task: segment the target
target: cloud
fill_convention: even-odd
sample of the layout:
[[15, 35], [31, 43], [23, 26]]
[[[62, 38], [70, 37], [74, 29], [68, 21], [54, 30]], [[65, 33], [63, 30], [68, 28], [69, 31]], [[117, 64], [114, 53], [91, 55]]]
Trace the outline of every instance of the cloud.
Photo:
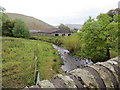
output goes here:
[[23, 14], [35, 17], [40, 19], [50, 24], [55, 25], [61, 23], [82, 23], [90, 16], [94, 17], [100, 14], [101, 13], [106, 13], [108, 10], [113, 9], [118, 7], [118, 1], [120, 0], [2, 0], [1, 3], [2, 6], [6, 8], [6, 12], [10, 12]]

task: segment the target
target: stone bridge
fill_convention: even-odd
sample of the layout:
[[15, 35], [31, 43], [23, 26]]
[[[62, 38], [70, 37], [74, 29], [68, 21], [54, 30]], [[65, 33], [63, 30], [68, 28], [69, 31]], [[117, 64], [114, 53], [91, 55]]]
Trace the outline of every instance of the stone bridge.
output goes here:
[[109, 60], [105, 62], [99, 62], [93, 65], [89, 65], [83, 68], [76, 69], [69, 72], [66, 76], [59, 74], [53, 77], [52, 80], [48, 81], [50, 80], [44, 80], [37, 83], [35, 83], [37, 84], [28, 88], [81, 88], [87, 90], [87, 89], [96, 88], [106, 89], [107, 88], [113, 88], [117, 90], [119, 90], [120, 86], [120, 60], [120, 56], [118, 57], [116, 57]]

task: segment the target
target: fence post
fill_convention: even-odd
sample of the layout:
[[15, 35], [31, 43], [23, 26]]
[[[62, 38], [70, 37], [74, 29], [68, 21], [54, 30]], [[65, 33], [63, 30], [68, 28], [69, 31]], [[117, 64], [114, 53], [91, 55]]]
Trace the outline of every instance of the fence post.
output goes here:
[[37, 52], [38, 54], [38, 50], [37, 48], [34, 52], [35, 67], [34, 78], [35, 84], [39, 84], [38, 83], [40, 80], [40, 76], [39, 72], [37, 68], [38, 64], [38, 57]]

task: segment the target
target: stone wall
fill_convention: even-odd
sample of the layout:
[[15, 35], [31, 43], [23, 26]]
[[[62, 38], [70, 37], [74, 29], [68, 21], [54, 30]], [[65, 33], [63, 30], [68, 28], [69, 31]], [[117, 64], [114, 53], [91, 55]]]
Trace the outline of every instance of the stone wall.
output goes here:
[[99, 62], [93, 65], [89, 65], [84, 68], [81, 68], [73, 70], [66, 75], [66, 76], [59, 74], [53, 77], [54, 78], [50, 81], [48, 80], [44, 80], [39, 82], [34, 86], [28, 87], [31, 88], [81, 88], [85, 89], [94, 88], [116, 88], [118, 90], [119, 87], [120, 89], [120, 61], [119, 57], [114, 57], [116, 58], [113, 58], [105, 62]]

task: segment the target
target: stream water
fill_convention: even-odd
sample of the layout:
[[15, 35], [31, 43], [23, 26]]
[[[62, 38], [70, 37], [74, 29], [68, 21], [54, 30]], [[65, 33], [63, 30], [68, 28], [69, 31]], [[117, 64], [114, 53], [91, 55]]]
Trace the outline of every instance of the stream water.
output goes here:
[[65, 49], [62, 47], [56, 46], [58, 45], [53, 45], [53, 46], [57, 51], [58, 49], [59, 54], [60, 54], [63, 61], [64, 65], [61, 66], [62, 70], [66, 72], [68, 72], [74, 69], [81, 68], [87, 65], [90, 65], [94, 63], [90, 60], [76, 57], [72, 56], [68, 53], [71, 53], [66, 49]]

